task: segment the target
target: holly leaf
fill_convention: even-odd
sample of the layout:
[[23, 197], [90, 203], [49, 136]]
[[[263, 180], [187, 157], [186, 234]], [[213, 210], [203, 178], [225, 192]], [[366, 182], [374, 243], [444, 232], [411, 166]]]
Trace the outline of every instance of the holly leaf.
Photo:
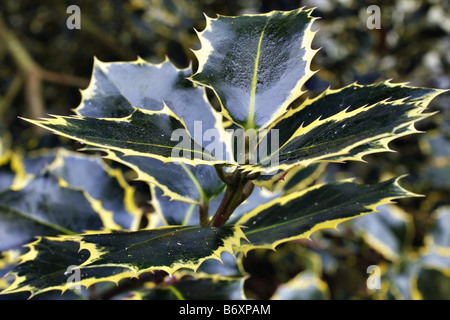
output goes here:
[[[173, 226], [133, 232], [113, 232], [87, 233], [73, 236], [40, 238], [27, 246], [31, 249], [21, 257], [21, 262], [9, 273], [15, 276], [15, 281], [1, 294], [29, 291], [31, 296], [51, 290], [59, 290], [63, 292], [77, 285], [89, 286], [95, 283], [109, 281], [117, 283], [120, 279], [133, 277], [137, 277], [142, 273], [157, 270], [163, 270], [171, 274], [180, 269], [186, 269], [197, 270], [206, 259], [220, 259], [221, 254], [225, 252], [234, 253], [244, 235], [239, 227], [233, 226], [214, 228]], [[78, 279], [73, 278], [75, 271], [80, 275]]]
[[167, 106], [160, 111], [151, 111], [135, 108], [131, 115], [123, 118], [98, 118], [79, 116], [73, 117], [55, 116], [51, 118], [40, 120], [24, 119], [30, 122], [64, 136], [92, 146], [119, 151], [128, 156], [143, 156], [157, 159], [164, 162], [172, 161], [195, 165], [205, 163], [211, 165], [222, 162], [213, 157], [211, 153], [207, 151], [192, 139], [182, 120], [175, 116]]
[[275, 292], [271, 298], [271, 300], [327, 300], [330, 298], [330, 294], [329, 289], [327, 283], [322, 280], [319, 276], [310, 271], [303, 271], [290, 280], [286, 283], [280, 285]]
[[390, 102], [399, 101], [420, 103], [423, 108], [435, 97], [444, 91], [431, 88], [414, 87], [401, 83], [393, 83], [389, 80], [367, 85], [361, 85], [356, 82], [339, 89], [333, 89], [329, 88], [324, 91], [315, 98], [308, 98], [304, 101], [292, 105], [291, 109], [274, 122], [270, 127], [272, 129], [279, 129], [279, 139], [281, 145], [287, 142], [292, 136], [300, 125], [305, 128], [318, 119], [324, 120], [336, 115], [344, 111], [362, 110], [367, 107], [382, 102]]
[[106, 150], [101, 150], [107, 153], [105, 157], [116, 162], [121, 163], [130, 168], [137, 174], [136, 180], [144, 181], [150, 184], [156, 185], [164, 192], [164, 196], [168, 197], [172, 200], [182, 201], [197, 204], [206, 204], [223, 191], [225, 185], [218, 177], [214, 166], [204, 165], [193, 166], [189, 164], [170, 162], [165, 163], [157, 159], [139, 156], [127, 156], [118, 151]]
[[222, 113], [236, 124], [246, 129], [253, 129], [264, 128], [279, 116], [284, 113], [289, 105], [302, 94], [301, 87], [314, 74], [310, 69], [310, 64], [315, 51], [310, 48], [314, 34], [310, 29], [314, 18], [310, 16], [311, 10], [297, 9], [289, 12], [273, 11], [267, 14], [243, 15], [237, 17], [219, 16], [214, 19], [207, 17], [206, 28], [198, 34], [201, 42], [201, 50], [194, 51], [199, 63], [198, 71], [190, 78], [195, 82], [213, 89], [222, 104]]
[[59, 184], [58, 179], [47, 171], [27, 182], [20, 190], [6, 190], [0, 193], [0, 251], [16, 249], [34, 239], [34, 237], [43, 235], [74, 234], [83, 232], [89, 229], [101, 229], [113, 223], [111, 217], [95, 210], [88, 199], [82, 191], [73, 189]]
[[[112, 215], [115, 225], [114, 229], [121, 229], [136, 230], [137, 226], [142, 216], [142, 210], [138, 208], [134, 200], [135, 192], [134, 188], [128, 184], [120, 169], [114, 169], [108, 165], [100, 158], [96, 155], [88, 155], [77, 152], [72, 152], [62, 149], [58, 149], [55, 155], [54, 161], [46, 167], [59, 179], [61, 184], [83, 191], [90, 200], [93, 206], [99, 211], [103, 211], [105, 215]], [[46, 159], [45, 154], [42, 158]]]
[[203, 87], [198, 87], [187, 79], [191, 74], [191, 69], [178, 69], [168, 60], [158, 64], [153, 64], [139, 58], [135, 61], [129, 62], [114, 62], [104, 63], [95, 58], [90, 85], [82, 93], [82, 101], [75, 111], [77, 115], [98, 118], [122, 118], [131, 115], [136, 108], [154, 111], [162, 111], [166, 104], [173, 114], [184, 122], [188, 131], [199, 145], [206, 147], [210, 144], [205, 133], [213, 131], [216, 139], [215, 143], [220, 146], [220, 152], [228, 152], [225, 140], [226, 133], [223, 128], [221, 115], [210, 105]]
[[[377, 152], [391, 151], [388, 145], [390, 141], [409, 134], [418, 133], [414, 126], [415, 122], [424, 119], [434, 113], [422, 113], [432, 99], [445, 90], [409, 87], [399, 84], [395, 85], [388, 82], [383, 82], [375, 85], [361, 86], [354, 84], [338, 90], [328, 90], [314, 99], [308, 99], [297, 108], [289, 110], [269, 127], [264, 141], [275, 139], [279, 140], [280, 148], [271, 154], [266, 155], [254, 150], [255, 155], [263, 154], [254, 164], [246, 165], [249, 172], [275, 172], [279, 170], [286, 171], [295, 166], [307, 166], [315, 162], [340, 162], [352, 160], [360, 162], [365, 155]], [[257, 145], [264, 147], [265, 143], [261, 142]]]
[[376, 211], [377, 206], [390, 203], [394, 199], [406, 197], [418, 196], [400, 187], [397, 179], [392, 179], [375, 185], [363, 185], [347, 181], [318, 185], [277, 198], [258, 207], [252, 211], [242, 216], [235, 224], [242, 226], [249, 243], [243, 243], [241, 249], [245, 252], [257, 248], [268, 248], [273, 249], [282, 242], [298, 239], [308, 239], [313, 232], [323, 229], [337, 228], [340, 223]]

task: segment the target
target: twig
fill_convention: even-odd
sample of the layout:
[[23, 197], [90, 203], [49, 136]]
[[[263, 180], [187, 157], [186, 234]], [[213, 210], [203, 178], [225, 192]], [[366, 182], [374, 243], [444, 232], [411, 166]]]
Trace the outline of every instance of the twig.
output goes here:
[[25, 87], [25, 94], [29, 110], [28, 109], [29, 116], [36, 118], [43, 116], [45, 112], [44, 101], [42, 95], [42, 80], [43, 80], [63, 85], [74, 86], [80, 88], [85, 88], [88, 84], [88, 80], [78, 77], [55, 72], [43, 69], [36, 63], [32, 57], [18, 39], [6, 26], [1, 16], [0, 17], [0, 40], [2, 40], [7, 50], [17, 66], [23, 74], [23, 78]]
[[4, 96], [0, 98], [0, 119], [4, 119], [7, 108], [17, 95], [19, 92], [23, 84], [23, 80], [21, 76], [22, 75], [16, 75], [13, 80], [11, 84], [9, 86]]

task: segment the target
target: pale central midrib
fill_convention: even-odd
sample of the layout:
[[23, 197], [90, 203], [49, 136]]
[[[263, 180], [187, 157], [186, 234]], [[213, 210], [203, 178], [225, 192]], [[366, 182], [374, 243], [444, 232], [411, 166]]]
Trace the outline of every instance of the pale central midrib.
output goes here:
[[58, 225], [54, 223], [48, 222], [38, 218], [30, 214], [28, 214], [17, 209], [0, 205], [0, 209], [5, 211], [5, 212], [9, 211], [10, 212], [18, 215], [24, 218], [34, 222], [40, 225], [48, 227], [68, 235], [74, 235], [77, 233], [64, 227]]
[[265, 30], [270, 20], [270, 17], [269, 17], [261, 33], [258, 44], [256, 56], [252, 81], [251, 87], [250, 98], [249, 104], [248, 117], [246, 124], [247, 129], [256, 127], [255, 126], [255, 104], [256, 90], [258, 78], [258, 72], [260, 56], [262, 40], [263, 40]]
[[195, 175], [191, 172], [187, 166], [182, 163], [180, 163], [180, 164], [182, 168], [187, 174], [190, 179], [193, 183], [198, 191], [199, 195], [199, 197], [198, 201], [203, 204], [206, 200], [206, 196], [202, 187], [199, 181]]

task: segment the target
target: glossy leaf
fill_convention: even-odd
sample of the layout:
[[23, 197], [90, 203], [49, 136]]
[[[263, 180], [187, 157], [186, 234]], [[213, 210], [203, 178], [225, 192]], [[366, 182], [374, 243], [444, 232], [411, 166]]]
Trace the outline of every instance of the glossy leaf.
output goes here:
[[103, 215], [92, 207], [91, 203], [82, 191], [63, 186], [58, 183], [58, 179], [47, 172], [28, 181], [23, 188], [16, 190], [7, 190], [0, 193], [0, 251], [16, 249], [34, 239], [34, 237], [44, 235], [48, 236], [62, 234], [73, 234], [82, 232], [88, 229], [101, 229], [106, 225], [111, 225], [111, 216]]
[[377, 206], [389, 203], [394, 199], [398, 198], [416, 196], [399, 186], [397, 178], [374, 185], [364, 185], [348, 182], [332, 183], [314, 186], [302, 191], [294, 192], [286, 196], [278, 198], [258, 207], [241, 218], [236, 224], [241, 225], [249, 243], [242, 243], [242, 250], [246, 251], [256, 248], [274, 248], [279, 244], [291, 240], [308, 238], [315, 231], [327, 228], [337, 228], [337, 225], [343, 222], [375, 211]]
[[222, 105], [222, 113], [235, 123], [246, 129], [266, 127], [272, 121], [286, 111], [287, 106], [302, 94], [301, 87], [314, 74], [310, 69], [310, 64], [315, 51], [310, 47], [314, 33], [310, 29], [314, 18], [310, 16], [311, 10], [298, 9], [289, 12], [273, 11], [267, 14], [249, 15], [244, 15], [236, 17], [219, 16], [213, 19], [207, 17], [207, 26], [199, 35], [202, 48], [194, 52], [199, 62], [199, 67], [196, 73], [191, 77], [193, 81], [212, 88], [217, 95]]
[[197, 143], [205, 147], [210, 143], [203, 140], [204, 134], [209, 130], [214, 130], [215, 135], [222, 143], [222, 151], [226, 151], [224, 130], [222, 126], [222, 116], [212, 108], [207, 99], [204, 89], [196, 86], [186, 78], [191, 75], [190, 69], [178, 69], [171, 62], [167, 60], [159, 64], [152, 64], [140, 58], [132, 62], [116, 62], [104, 63], [95, 58], [90, 86], [82, 92], [82, 101], [75, 111], [80, 116], [99, 118], [121, 118], [131, 115], [136, 107], [142, 109], [154, 111], [161, 111], [166, 104], [174, 114], [184, 122], [188, 131]]
[[[6, 294], [22, 292], [30, 292], [29, 299], [38, 294], [54, 290], [60, 290], [61, 294], [70, 289], [74, 289], [82, 285], [89, 286], [94, 283], [105, 281], [109, 281], [116, 282], [125, 277], [130, 277], [134, 274], [128, 268], [111, 266], [107, 266], [94, 269], [87, 268], [83, 269], [75, 268], [88, 258], [90, 254], [88, 250], [79, 250], [80, 246], [78, 242], [67, 240], [60, 238], [40, 238], [27, 246], [30, 250], [20, 257], [20, 263], [7, 274], [15, 278], [11, 285], [0, 293], [1, 294]], [[78, 273], [79, 279], [76, 278]]]
[[[418, 132], [414, 127], [414, 123], [431, 115], [422, 113], [426, 107], [433, 98], [444, 92], [444, 90], [404, 87], [406, 86], [383, 83], [368, 88], [354, 85], [338, 90], [324, 93], [315, 99], [307, 101], [296, 109], [292, 109], [275, 122], [268, 130], [269, 135], [273, 129], [277, 129], [280, 141], [280, 147], [278, 151], [264, 158], [260, 158], [256, 164], [248, 166], [248, 171], [263, 171], [268, 169], [272, 166], [271, 170], [288, 170], [294, 166], [306, 166], [315, 162], [361, 160], [363, 156], [375, 152], [390, 151], [388, 146], [389, 142], [400, 137]], [[374, 95], [377, 99], [371, 99], [369, 93], [384, 88], [388, 89], [384, 100], [377, 100], [381, 96]], [[365, 100], [348, 94], [349, 91], [359, 91], [369, 97]], [[400, 91], [396, 94], [403, 97], [395, 100], [387, 100], [387, 94], [393, 95], [394, 90]], [[403, 96], [407, 94], [413, 97]]]
[[[233, 253], [244, 235], [239, 227], [206, 228], [200, 227], [183, 227], [177, 226], [132, 232], [90, 233], [79, 235], [55, 238], [41, 238], [27, 246], [31, 249], [22, 256], [21, 263], [10, 272], [16, 277], [14, 283], [1, 293], [11, 293], [25, 291], [30, 291], [32, 296], [50, 290], [60, 290], [64, 292], [71, 286], [78, 284], [88, 287], [94, 283], [109, 281], [116, 282], [124, 278], [137, 277], [142, 273], [155, 270], [162, 270], [172, 273], [180, 269], [188, 269], [197, 270], [203, 261], [210, 259], [219, 259], [223, 252]], [[67, 271], [70, 266], [75, 270], [79, 270], [81, 280], [69, 284]]]
[[164, 195], [173, 200], [202, 204], [208, 202], [222, 192], [225, 185], [218, 177], [214, 167], [207, 165], [200, 165], [194, 166], [187, 164], [171, 162], [165, 163], [157, 159], [139, 156], [127, 156], [117, 151], [105, 150], [107, 158], [125, 165], [136, 171], [137, 179], [157, 186], [164, 191]]
[[348, 112], [358, 109], [362, 111], [363, 109], [378, 103], [399, 101], [423, 103], [421, 106], [425, 107], [434, 97], [443, 92], [442, 90], [409, 86], [401, 83], [393, 83], [390, 81], [383, 81], [368, 85], [362, 85], [355, 83], [351, 84], [339, 89], [333, 89], [329, 88], [314, 98], [308, 98], [298, 105], [294, 105], [291, 109], [272, 124], [271, 128], [280, 130], [279, 136], [281, 145], [288, 141], [295, 132], [299, 126], [306, 127], [318, 119], [324, 120], [334, 116], [346, 110]]
[[[162, 111], [149, 111], [142, 109], [135, 109], [131, 115], [124, 118], [114, 118], [72, 117], [54, 116], [48, 119], [40, 120], [26, 120], [30, 122], [64, 136], [92, 146], [119, 151], [128, 156], [143, 156], [157, 159], [165, 162], [173, 161], [191, 164], [197, 164], [206, 163], [211, 165], [218, 162], [213, 156], [196, 143], [188, 133], [182, 120], [176, 117], [166, 106]], [[174, 132], [180, 133], [180, 137], [171, 137]], [[181, 136], [182, 141], [178, 141]]]
[[88, 155], [77, 152], [72, 152], [61, 149], [56, 153], [55, 160], [47, 167], [51, 172], [60, 179], [60, 183], [66, 184], [71, 187], [79, 189], [85, 192], [91, 199], [92, 205], [97, 207], [97, 209], [111, 214], [116, 225], [115, 229], [122, 229], [135, 230], [142, 216], [142, 210], [137, 207], [134, 199], [135, 191], [126, 181], [120, 169], [114, 169], [107, 165], [102, 159], [95, 155]]

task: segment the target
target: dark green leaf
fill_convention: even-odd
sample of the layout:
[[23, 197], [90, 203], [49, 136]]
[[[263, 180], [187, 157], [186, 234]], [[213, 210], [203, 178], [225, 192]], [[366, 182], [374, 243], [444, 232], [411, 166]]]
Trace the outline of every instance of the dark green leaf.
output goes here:
[[88, 229], [99, 230], [105, 226], [99, 213], [93, 209], [91, 203], [82, 191], [60, 185], [57, 178], [46, 172], [28, 181], [24, 187], [18, 190], [7, 190], [0, 193], [0, 251], [14, 249], [34, 239], [34, 237], [44, 235], [48, 236], [60, 234], [73, 234], [82, 232]]
[[164, 191], [164, 195], [171, 198], [169, 199], [201, 204], [208, 202], [222, 192], [225, 185], [218, 177], [214, 167], [206, 165], [200, 165], [194, 166], [187, 164], [170, 162], [166, 163], [156, 159], [139, 156], [124, 156], [121, 152], [109, 150], [104, 150], [107, 154], [107, 158], [123, 164], [133, 169], [138, 175], [137, 180], [141, 180], [151, 184], [155, 184]]
[[363, 185], [350, 182], [333, 183], [314, 186], [302, 191], [294, 192], [286, 196], [278, 198], [258, 207], [241, 218], [236, 224], [241, 225], [249, 243], [243, 243], [242, 250], [246, 251], [256, 248], [274, 248], [280, 243], [296, 239], [308, 238], [315, 231], [327, 228], [337, 228], [338, 224], [353, 218], [375, 211], [377, 206], [390, 203], [392, 199], [415, 196], [398, 185], [398, 179], [393, 179], [388, 181], [374, 185]]
[[313, 73], [310, 69], [310, 63], [315, 52], [310, 46], [314, 34], [310, 29], [313, 19], [310, 15], [311, 11], [299, 9], [287, 12], [275, 11], [266, 14], [252, 15], [244, 15], [237, 17], [219, 16], [215, 19], [207, 18], [207, 26], [199, 35], [202, 46], [200, 50], [194, 51], [199, 61], [199, 69], [192, 77], [192, 81], [211, 87], [216, 93], [223, 107], [222, 111], [230, 120], [246, 129], [264, 127], [285, 111], [288, 105], [302, 93], [301, 88]]
[[220, 114], [214, 110], [207, 100], [204, 88], [197, 87], [187, 79], [191, 74], [190, 69], [178, 69], [168, 60], [159, 64], [151, 64], [140, 58], [133, 62], [117, 62], [105, 63], [96, 59], [94, 63], [93, 72], [90, 85], [87, 89], [82, 91], [82, 101], [75, 111], [80, 116], [99, 118], [122, 118], [130, 115], [135, 111], [134, 107], [154, 111], [161, 111], [166, 104], [174, 114], [185, 123], [187, 129], [196, 142], [205, 147], [210, 143], [203, 140], [204, 133], [208, 130], [214, 130], [217, 137], [223, 141], [223, 131]]
[[[42, 238], [29, 245], [30, 251], [21, 257], [21, 263], [10, 272], [16, 277], [14, 283], [1, 293], [10, 293], [28, 291], [33, 295], [50, 290], [66, 290], [71, 286], [77, 284], [88, 286], [98, 282], [111, 281], [116, 282], [123, 278], [136, 277], [145, 272], [156, 270], [162, 270], [172, 273], [180, 269], [189, 269], [196, 270], [206, 259], [220, 259], [221, 254], [225, 252], [233, 253], [244, 235], [239, 227], [206, 228], [200, 227], [183, 227], [179, 226], [159, 228], [134, 232], [90, 233], [80, 235], [55, 238]], [[68, 283], [67, 269], [71, 266], [80, 271], [82, 277], [75, 283]]]
[[[216, 162], [209, 152], [204, 152], [203, 148], [194, 142], [186, 130], [184, 123], [178, 118], [166, 107], [160, 111], [149, 111], [142, 109], [137, 109], [128, 117], [115, 119], [111, 118], [73, 117], [67, 117], [55, 116], [51, 119], [39, 120], [26, 120], [30, 122], [72, 139], [97, 147], [119, 151], [126, 155], [144, 156], [166, 161], [173, 161], [194, 164], [206, 163], [211, 165]], [[171, 137], [174, 132], [180, 133], [183, 141], [179, 141], [180, 137]]]

